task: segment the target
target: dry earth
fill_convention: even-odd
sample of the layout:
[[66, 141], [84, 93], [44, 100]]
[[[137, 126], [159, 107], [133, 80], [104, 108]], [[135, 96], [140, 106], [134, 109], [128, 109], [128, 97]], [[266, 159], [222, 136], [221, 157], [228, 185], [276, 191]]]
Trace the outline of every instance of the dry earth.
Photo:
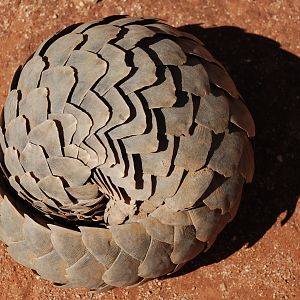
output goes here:
[[203, 40], [212, 53], [227, 67], [254, 116], [257, 127], [257, 136], [254, 142], [256, 159], [256, 175], [252, 185], [247, 186], [239, 212], [235, 220], [225, 229], [209, 252], [193, 260], [177, 276], [155, 280], [134, 289], [119, 289], [103, 294], [92, 294], [85, 290], [59, 289], [11, 260], [6, 253], [5, 246], [0, 243], [0, 299], [26, 300], [63, 299], [140, 299], [190, 300], [229, 299], [300, 299], [300, 205], [299, 201], [300, 135], [300, 1], [242, 0], [151, 0], [105, 0], [101, 1], [89, 0], [0, 0], [0, 105], [4, 103], [10, 80], [14, 71], [47, 36], [69, 24], [95, 19], [114, 14], [162, 18], [173, 25], [194, 33]]

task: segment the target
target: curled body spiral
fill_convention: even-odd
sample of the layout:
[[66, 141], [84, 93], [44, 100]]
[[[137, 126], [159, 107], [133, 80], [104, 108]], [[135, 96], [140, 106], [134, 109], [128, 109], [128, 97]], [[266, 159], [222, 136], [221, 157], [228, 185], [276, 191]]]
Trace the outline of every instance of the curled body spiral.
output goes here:
[[136, 285], [156, 277], [174, 272], [200, 253], [209, 249], [219, 233], [237, 212], [244, 182], [251, 182], [254, 169], [253, 152], [248, 137], [254, 136], [254, 122], [233, 82], [222, 65], [208, 52], [197, 38], [156, 20], [121, 17], [109, 17], [101, 20], [69, 27], [46, 40], [23, 66], [17, 70], [2, 114], [0, 136], [0, 155], [2, 195], [0, 199], [0, 239], [8, 245], [8, 252], [16, 261], [34, 270], [43, 277], [65, 287], [86, 287], [106, 290], [116, 287]]

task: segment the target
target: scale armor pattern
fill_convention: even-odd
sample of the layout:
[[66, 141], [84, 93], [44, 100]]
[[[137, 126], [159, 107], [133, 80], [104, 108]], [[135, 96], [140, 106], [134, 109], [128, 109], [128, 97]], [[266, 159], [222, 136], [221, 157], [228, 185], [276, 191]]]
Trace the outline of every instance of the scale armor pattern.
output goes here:
[[157, 277], [175, 272], [200, 253], [209, 249], [219, 233], [237, 212], [244, 182], [252, 181], [254, 169], [253, 150], [248, 138], [255, 135], [254, 122], [234, 84], [222, 65], [205, 49], [201, 41], [192, 35], [180, 31], [158, 20], [114, 16], [88, 23], [71, 26], [47, 39], [26, 63], [16, 71], [1, 117], [0, 144], [1, 185], [0, 208], [0, 238], [8, 247], [8, 253], [18, 262], [34, 270], [42, 277], [64, 287], [79, 287], [96, 288], [103, 292], [116, 287], [133, 286]]

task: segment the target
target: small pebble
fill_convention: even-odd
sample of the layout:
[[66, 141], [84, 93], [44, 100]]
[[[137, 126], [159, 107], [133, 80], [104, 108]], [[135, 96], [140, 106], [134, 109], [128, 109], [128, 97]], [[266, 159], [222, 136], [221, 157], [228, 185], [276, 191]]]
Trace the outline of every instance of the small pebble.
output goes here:
[[220, 289], [223, 293], [227, 291], [227, 287], [226, 287], [225, 283], [221, 283], [220, 285]]
[[283, 162], [283, 158], [281, 154], [280, 154], [276, 156], [276, 158], [281, 164]]

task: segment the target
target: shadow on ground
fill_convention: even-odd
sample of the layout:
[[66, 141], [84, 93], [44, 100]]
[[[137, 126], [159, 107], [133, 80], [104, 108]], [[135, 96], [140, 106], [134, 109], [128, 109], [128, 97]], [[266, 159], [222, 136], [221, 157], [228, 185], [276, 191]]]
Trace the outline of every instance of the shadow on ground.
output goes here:
[[245, 32], [243, 29], [235, 27], [216, 27], [204, 29], [197, 25], [189, 25], [179, 29], [193, 34], [202, 40], [210, 51], [226, 68], [231, 75], [254, 117], [256, 124], [256, 137], [254, 141], [256, 168], [255, 177], [253, 183], [245, 188], [241, 205], [238, 213], [233, 222], [226, 227], [210, 250], [191, 261], [173, 277], [188, 273], [200, 267], [217, 262], [231, 255], [245, 245], [250, 247], [260, 240], [276, 221], [280, 214], [285, 212], [280, 223], [285, 224], [293, 214], [300, 192], [299, 183], [300, 156], [300, 58], [280, 48], [280, 43], [265, 37]]

